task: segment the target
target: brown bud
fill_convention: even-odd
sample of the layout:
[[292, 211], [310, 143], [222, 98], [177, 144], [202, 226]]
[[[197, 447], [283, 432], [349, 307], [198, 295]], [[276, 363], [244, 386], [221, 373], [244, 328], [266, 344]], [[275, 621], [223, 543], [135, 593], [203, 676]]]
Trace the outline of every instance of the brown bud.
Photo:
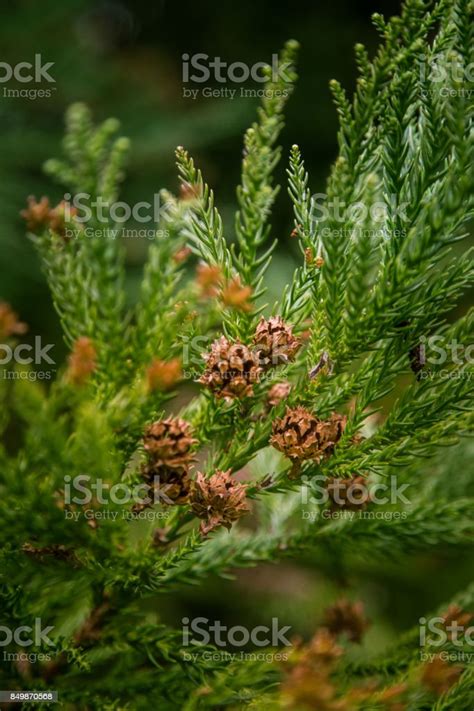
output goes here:
[[8, 303], [4, 302], [0, 302], [0, 338], [3, 339], [13, 335], [22, 335], [29, 329], [25, 323], [19, 321], [18, 316], [12, 309]]
[[51, 208], [49, 200], [46, 196], [43, 196], [38, 203], [33, 195], [27, 198], [27, 208], [26, 208], [20, 212], [21, 217], [25, 220], [27, 229], [31, 232], [37, 233], [49, 228], [49, 221]]
[[242, 285], [239, 277], [234, 277], [223, 287], [221, 294], [221, 299], [224, 305], [246, 312], [252, 311], [252, 306], [250, 299], [252, 292], [251, 287]]
[[171, 389], [180, 380], [182, 375], [181, 360], [177, 357], [168, 361], [155, 359], [148, 368], [146, 373], [148, 388], [150, 392], [155, 390], [164, 391]]
[[463, 671], [461, 666], [450, 665], [447, 661], [443, 660], [440, 656], [436, 656], [433, 660], [429, 662], [424, 666], [421, 678], [422, 684], [436, 694], [440, 696], [448, 691], [458, 680]]
[[267, 402], [270, 407], [274, 407], [284, 400], [288, 398], [292, 386], [289, 382], [283, 381], [285, 382], [276, 383], [272, 386], [268, 392], [267, 397]]
[[180, 195], [181, 199], [185, 201], [194, 200], [200, 197], [201, 193], [201, 189], [199, 184], [191, 184], [185, 181], [180, 184]]
[[197, 265], [196, 274], [196, 281], [201, 290], [202, 295], [206, 297], [212, 297], [217, 296], [218, 292], [223, 280], [223, 275], [219, 266], [201, 263]]
[[34, 196], [29, 196], [27, 200], [27, 208], [21, 211], [20, 215], [24, 218], [28, 230], [35, 233], [40, 233], [47, 229], [49, 229], [63, 237], [65, 236], [66, 221], [66, 209], [68, 207], [69, 217], [74, 217], [77, 213], [77, 209], [70, 206], [67, 202], [63, 200], [55, 207], [51, 208], [50, 203], [48, 198], [43, 196], [38, 203]]
[[189, 247], [185, 246], [177, 250], [173, 255], [173, 259], [175, 263], [180, 264], [186, 261], [191, 254], [192, 254], [192, 250]]
[[76, 385], [83, 385], [88, 379], [91, 373], [96, 369], [97, 363], [97, 354], [95, 348], [91, 339], [87, 337], [80, 337], [75, 342], [70, 356], [69, 354], [67, 375], [68, 379]]

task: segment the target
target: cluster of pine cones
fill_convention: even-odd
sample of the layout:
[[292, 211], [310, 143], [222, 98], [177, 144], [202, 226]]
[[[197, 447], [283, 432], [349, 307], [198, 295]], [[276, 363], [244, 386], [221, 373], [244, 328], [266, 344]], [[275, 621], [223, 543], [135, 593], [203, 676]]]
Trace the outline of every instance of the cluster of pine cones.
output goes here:
[[281, 364], [293, 361], [295, 356], [301, 345], [300, 340], [293, 335], [291, 325], [285, 324], [281, 316], [266, 319], [262, 318], [256, 329], [251, 345], [246, 345], [240, 342], [233, 343], [223, 336], [212, 344], [210, 353], [205, 356], [206, 364], [205, 370], [199, 381], [208, 387], [217, 397], [229, 400], [248, 397], [253, 395], [253, 386], [261, 381], [262, 376], [271, 368]]
[[[187, 504], [201, 521], [201, 531], [204, 535], [221, 526], [231, 529], [232, 523], [249, 511], [245, 485], [231, 476], [231, 471], [216, 471], [210, 478], [198, 472], [194, 479], [189, 475], [193, 460], [193, 447], [197, 440], [193, 438], [190, 424], [177, 416], [152, 423], [145, 431], [143, 444], [148, 459], [142, 469], [142, 475], [148, 487], [148, 502], [135, 505], [135, 510], [160, 502], [169, 505]], [[302, 343], [292, 334], [292, 328], [279, 317], [262, 318], [256, 329], [251, 346], [238, 342], [233, 343], [223, 336], [212, 344], [210, 352], [206, 357], [206, 368], [199, 382], [208, 386], [216, 397], [231, 400], [253, 395], [253, 387], [270, 368], [293, 361]], [[287, 409], [283, 417], [274, 420], [270, 443], [289, 458], [293, 465], [289, 477], [298, 476], [302, 461], [309, 460], [319, 462], [331, 455], [344, 430], [347, 418], [334, 412], [328, 420], [321, 420], [302, 406]], [[271, 389], [271, 400], [275, 405], [288, 395], [291, 386], [287, 383], [279, 383]]]
[[136, 504], [133, 510], [137, 511], [158, 502], [167, 505], [189, 504], [194, 514], [202, 520], [200, 529], [204, 535], [221, 526], [230, 529], [233, 522], [249, 511], [246, 499], [246, 486], [236, 481], [229, 472], [216, 471], [209, 479], [199, 472], [194, 480], [190, 478], [190, 469], [193, 461], [192, 448], [196, 441], [192, 436], [190, 424], [181, 418], [170, 417], [163, 420], [155, 422], [146, 429], [144, 436], [144, 448], [147, 455], [147, 461], [142, 469], [142, 475], [148, 487], [147, 503]]

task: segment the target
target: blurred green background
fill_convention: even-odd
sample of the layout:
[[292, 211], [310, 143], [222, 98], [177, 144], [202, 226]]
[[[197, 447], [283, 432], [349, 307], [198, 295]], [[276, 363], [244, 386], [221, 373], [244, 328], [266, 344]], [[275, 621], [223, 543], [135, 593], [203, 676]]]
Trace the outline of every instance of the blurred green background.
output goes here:
[[[131, 159], [121, 198], [130, 203], [149, 199], [162, 187], [177, 191], [174, 149], [180, 143], [191, 151], [216, 193], [218, 203], [230, 228], [235, 207], [234, 192], [239, 177], [243, 132], [254, 119], [258, 100], [249, 99], [183, 99], [182, 55], [202, 52], [227, 62], [269, 62], [288, 37], [301, 41], [298, 86], [289, 106], [283, 140], [284, 151], [277, 178], [282, 183], [290, 145], [298, 141], [310, 171], [313, 191], [323, 191], [328, 168], [336, 153], [336, 117], [327, 82], [334, 76], [350, 89], [356, 77], [352, 46], [360, 40], [374, 51], [378, 36], [369, 19], [373, 11], [395, 14], [399, 8], [399, 2], [336, 0], [329, 4], [305, 0], [295, 3], [238, 3], [227, 0], [217, 3], [175, 3], [167, 1], [95, 2], [88, 0], [14, 0], [3, 3], [0, 27], [1, 60], [10, 64], [32, 60], [40, 52], [43, 62], [55, 62], [50, 72], [56, 83], [38, 85], [53, 89], [50, 98], [5, 98], [3, 88], [26, 88], [13, 80], [0, 85], [0, 124], [2, 128], [2, 157], [0, 165], [0, 204], [2, 231], [0, 235], [0, 298], [9, 301], [34, 331], [59, 344], [61, 340], [59, 328], [33, 247], [26, 239], [20, 213], [29, 194], [50, 196], [54, 205], [64, 193], [41, 174], [43, 161], [60, 153], [64, 111], [72, 101], [86, 101], [92, 108], [96, 121], [113, 115], [121, 121], [123, 133], [132, 139]], [[272, 288], [277, 295], [292, 268], [289, 239], [292, 216], [285, 189], [280, 191], [273, 217], [274, 234], [282, 243], [274, 265]], [[129, 286], [131, 298], [140, 275], [147, 248], [146, 240], [127, 240]], [[251, 81], [244, 86], [262, 88]]]
[[[350, 90], [355, 82], [354, 44], [360, 40], [373, 53], [379, 40], [370, 20], [371, 12], [397, 13], [401, 4], [387, 0], [334, 0], [330, 3], [307, 0], [291, 3], [221, 1], [217, 3], [156, 1], [96, 2], [89, 0], [14, 0], [2, 3], [0, 30], [1, 60], [11, 64], [31, 60], [40, 52], [45, 62], [55, 62], [50, 74], [56, 79], [51, 98], [5, 98], [0, 85], [0, 124], [2, 128], [0, 175], [1, 232], [0, 237], [0, 300], [7, 300], [30, 326], [30, 333], [41, 333], [48, 342], [61, 343], [59, 326], [34, 249], [24, 235], [24, 226], [19, 215], [28, 195], [49, 195], [55, 205], [64, 193], [41, 174], [43, 161], [60, 153], [64, 109], [73, 101], [88, 102], [97, 121], [113, 115], [121, 121], [123, 133], [132, 139], [130, 163], [121, 198], [131, 204], [149, 199], [162, 187], [178, 190], [173, 150], [179, 143], [188, 148], [213, 188], [227, 224], [232, 227], [235, 187], [239, 178], [243, 131], [254, 120], [257, 102], [250, 99], [185, 99], [182, 95], [182, 55], [202, 52], [229, 62], [269, 62], [288, 37], [301, 42], [298, 85], [287, 110], [287, 124], [282, 138], [284, 151], [277, 178], [282, 183], [290, 145], [299, 143], [311, 176], [313, 192], [323, 191], [329, 166], [336, 154], [336, 116], [327, 83], [335, 76]], [[198, 614], [239, 624], [277, 615], [296, 631], [308, 637], [320, 617], [321, 607], [347, 592], [366, 601], [370, 615], [378, 620], [377, 631], [369, 633], [372, 651], [393, 636], [397, 629], [416, 624], [418, 616], [446, 599], [470, 577], [465, 552], [439, 552], [438, 558], [419, 556], [400, 565], [387, 561], [384, 567], [343, 562], [333, 558], [330, 548], [296, 563], [242, 571], [236, 583], [222, 582], [159, 603], [165, 617], [179, 625], [180, 616]], [[272, 221], [274, 235], [281, 239], [272, 272], [271, 289], [279, 295], [298, 255], [288, 236], [293, 224], [290, 204], [284, 188], [278, 197]], [[127, 240], [129, 293], [132, 300], [146, 255], [147, 241]]]

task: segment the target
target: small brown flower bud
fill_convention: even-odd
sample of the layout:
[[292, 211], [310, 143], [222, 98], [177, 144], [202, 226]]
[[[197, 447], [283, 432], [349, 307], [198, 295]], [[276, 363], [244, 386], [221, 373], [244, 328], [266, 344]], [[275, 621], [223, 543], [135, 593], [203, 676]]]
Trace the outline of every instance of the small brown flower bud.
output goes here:
[[239, 277], [235, 277], [226, 284], [221, 293], [221, 299], [224, 305], [246, 312], [252, 311], [252, 305], [250, 301], [252, 290], [250, 286], [243, 286]]
[[[65, 234], [66, 223], [77, 214], [77, 209], [71, 206], [64, 200], [59, 203], [55, 208], [51, 208], [48, 197], [43, 196], [38, 203], [34, 196], [29, 196], [27, 200], [27, 208], [21, 211], [20, 215], [25, 219], [28, 230], [38, 234], [47, 229], [49, 229], [64, 238]], [[68, 220], [66, 220], [66, 207], [68, 212]]]
[[148, 368], [146, 373], [148, 388], [150, 392], [155, 390], [164, 391], [171, 389], [181, 379], [182, 373], [181, 362], [180, 358], [176, 357], [168, 361], [155, 359]]
[[201, 290], [202, 295], [206, 297], [212, 297], [217, 296], [218, 292], [223, 280], [222, 272], [219, 266], [201, 263], [197, 265], [196, 274], [196, 281]]
[[187, 182], [182, 182], [180, 186], [180, 196], [182, 200], [187, 201], [194, 200], [200, 197], [201, 193], [200, 185], [196, 184], [191, 184]]
[[192, 250], [189, 247], [185, 246], [177, 250], [173, 255], [173, 259], [175, 263], [180, 264], [186, 261], [191, 254], [192, 254]]
[[275, 407], [288, 397], [292, 387], [290, 383], [285, 381], [273, 385], [268, 392], [267, 397], [267, 402], [270, 407]]
[[450, 665], [447, 661], [443, 660], [440, 656], [436, 656], [433, 660], [429, 662], [424, 666], [421, 678], [422, 684], [436, 694], [440, 696], [448, 691], [458, 680], [463, 671], [461, 666]]
[[51, 208], [49, 200], [46, 196], [43, 196], [38, 203], [33, 195], [27, 198], [27, 208], [26, 208], [20, 212], [21, 217], [25, 220], [27, 229], [31, 232], [36, 233], [40, 232], [48, 228]]
[[18, 316], [13, 310], [7, 302], [0, 302], [0, 338], [3, 339], [13, 335], [23, 335], [28, 329], [26, 323], [21, 322], [18, 320]]
[[87, 337], [80, 337], [75, 342], [71, 353], [68, 360], [68, 365], [67, 376], [70, 381], [77, 385], [83, 385], [88, 379], [91, 373], [96, 369], [97, 363], [97, 354], [95, 348], [91, 339]]

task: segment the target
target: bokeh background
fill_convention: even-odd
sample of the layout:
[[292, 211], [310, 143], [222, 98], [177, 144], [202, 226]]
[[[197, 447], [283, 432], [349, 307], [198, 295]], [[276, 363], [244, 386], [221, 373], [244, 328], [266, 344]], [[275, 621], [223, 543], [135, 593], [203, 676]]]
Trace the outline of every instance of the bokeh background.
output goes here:
[[[123, 134], [132, 138], [132, 152], [121, 198], [129, 203], [150, 199], [162, 186], [174, 191], [178, 188], [173, 151], [179, 143], [189, 149], [212, 186], [227, 224], [232, 227], [235, 188], [240, 170], [243, 131], [254, 119], [257, 102], [250, 99], [183, 99], [182, 55], [200, 52], [232, 62], [268, 61], [289, 37], [301, 42], [298, 85], [290, 103], [283, 138], [284, 158], [278, 169], [278, 180], [284, 181], [285, 161], [292, 143], [299, 143], [311, 176], [313, 192], [323, 191], [329, 166], [336, 154], [336, 116], [327, 83], [335, 76], [350, 90], [355, 81], [354, 44], [361, 40], [372, 53], [379, 41], [369, 18], [374, 10], [390, 15], [399, 11], [399, 3], [391, 0], [299, 0], [293, 3], [264, 0], [257, 2], [183, 2], [136, 0], [128, 2], [94, 2], [90, 0], [3, 0], [0, 27], [1, 60], [12, 64], [33, 60], [35, 52], [54, 65], [51, 71], [56, 81], [52, 97], [33, 100], [0, 96], [1, 153], [0, 170], [0, 300], [8, 300], [34, 333], [41, 333], [47, 342], [61, 343], [59, 326], [33, 247], [25, 237], [20, 212], [29, 194], [50, 196], [53, 205], [62, 198], [62, 190], [42, 176], [43, 161], [60, 153], [64, 111], [72, 101], [86, 101], [99, 121], [113, 115], [121, 121]], [[470, 577], [466, 552], [440, 551], [438, 556], [412, 558], [401, 565], [387, 559], [385, 565], [348, 563], [333, 557], [330, 546], [316, 555], [302, 558], [300, 562], [243, 571], [234, 582], [214, 581], [201, 591], [192, 590], [170, 600], [159, 598], [162, 617], [178, 624], [181, 616], [201, 615], [235, 624], [257, 624], [274, 614], [307, 638], [321, 616], [321, 608], [344, 594], [364, 599], [370, 615], [376, 622], [366, 642], [373, 651], [381, 648], [402, 629], [415, 625], [420, 614], [440, 604]], [[289, 239], [293, 219], [285, 188], [277, 199], [272, 224], [280, 243], [271, 275], [271, 290], [279, 294], [298, 256]], [[148, 247], [146, 240], [127, 241], [129, 299], [133, 299]]]
[[[51, 73], [55, 86], [50, 98], [6, 98], [2, 89], [26, 87], [13, 81], [0, 85], [0, 123], [2, 130], [0, 173], [0, 209], [2, 229], [0, 235], [0, 297], [10, 302], [34, 331], [60, 342], [60, 331], [33, 248], [25, 237], [20, 212], [28, 195], [48, 195], [54, 204], [62, 198], [63, 190], [44, 177], [41, 167], [46, 159], [59, 155], [65, 109], [72, 101], [87, 101], [99, 121], [113, 115], [121, 121], [123, 133], [133, 141], [129, 167], [121, 198], [129, 203], [149, 199], [162, 187], [177, 191], [174, 149], [179, 143], [189, 149], [216, 192], [218, 203], [228, 224], [232, 226], [235, 187], [239, 178], [243, 132], [254, 119], [258, 101], [251, 99], [183, 99], [182, 55], [202, 52], [230, 62], [269, 62], [288, 37], [301, 41], [298, 86], [287, 110], [287, 126], [283, 136], [284, 155], [277, 177], [283, 181], [290, 144], [298, 142], [304, 154], [315, 192], [323, 190], [327, 172], [336, 150], [336, 116], [327, 83], [334, 76], [350, 89], [355, 79], [354, 42], [362, 41], [372, 50], [377, 46], [377, 34], [369, 19], [375, 10], [393, 14], [399, 9], [399, 2], [334, 0], [330, 3], [302, 0], [295, 3], [255, 2], [172, 2], [168, 0], [123, 2], [6, 0], [2, 3], [0, 30], [1, 60], [12, 64], [32, 60], [39, 52], [44, 62], [54, 62]], [[273, 218], [274, 234], [282, 240], [271, 282], [277, 294], [292, 268], [289, 236], [292, 214], [285, 190], [280, 191]], [[146, 240], [127, 240], [130, 299], [140, 275], [147, 248]]]

